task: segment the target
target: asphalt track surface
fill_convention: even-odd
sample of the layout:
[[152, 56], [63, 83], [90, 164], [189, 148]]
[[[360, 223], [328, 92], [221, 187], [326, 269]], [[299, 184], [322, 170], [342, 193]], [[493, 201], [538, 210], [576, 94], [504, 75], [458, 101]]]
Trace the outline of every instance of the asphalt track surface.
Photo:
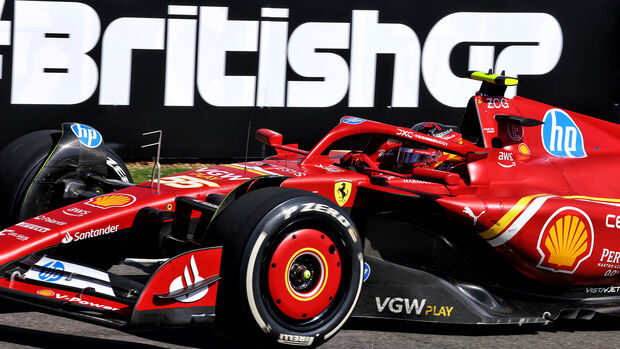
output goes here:
[[[320, 348], [517, 348], [617, 348], [620, 335], [620, 322], [567, 322], [544, 325], [466, 326], [461, 326], [363, 319], [351, 319], [336, 336]], [[22, 309], [10, 304], [0, 304], [0, 348], [114, 348], [228, 348], [251, 347], [246, 345], [242, 346], [226, 337], [213, 326], [170, 329], [161, 329], [128, 333], [67, 318]], [[243, 337], [243, 329], [239, 329], [238, 335]]]
[[[321, 348], [534, 348], [617, 348], [620, 334], [620, 325], [582, 323], [557, 325], [512, 327], [474, 327], [426, 325], [369, 320], [354, 320]], [[235, 348], [240, 347], [222, 335], [215, 327], [197, 327], [148, 331], [127, 333], [78, 321], [31, 311], [22, 311], [10, 306], [2, 306], [0, 310], [0, 348], [114, 348]]]

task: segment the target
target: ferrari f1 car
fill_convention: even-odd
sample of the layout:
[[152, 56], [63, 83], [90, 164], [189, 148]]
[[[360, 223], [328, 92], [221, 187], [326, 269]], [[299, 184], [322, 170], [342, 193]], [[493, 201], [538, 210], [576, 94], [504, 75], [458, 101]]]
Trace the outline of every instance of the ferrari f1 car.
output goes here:
[[[270, 345], [315, 346], [333, 337], [350, 316], [465, 324], [506, 324], [545, 323], [561, 319], [589, 319], [620, 314], [620, 186], [613, 180], [620, 146], [618, 125], [522, 98], [504, 98], [506, 86], [518, 84], [517, 78], [474, 72], [470, 77], [483, 81], [479, 92], [469, 100], [459, 128], [431, 122], [402, 127], [347, 116], [308, 152], [283, 141], [283, 135], [267, 129], [257, 130], [256, 139], [273, 147], [277, 154], [263, 160], [207, 167], [135, 185], [122, 161], [106, 147], [99, 132], [84, 124], [64, 123], [61, 131], [41, 131], [18, 138], [0, 153], [3, 229], [0, 233], [0, 297], [47, 311], [122, 329], [197, 324], [213, 321], [245, 338], [259, 338]], [[129, 257], [164, 260], [140, 281], [107, 269]]]

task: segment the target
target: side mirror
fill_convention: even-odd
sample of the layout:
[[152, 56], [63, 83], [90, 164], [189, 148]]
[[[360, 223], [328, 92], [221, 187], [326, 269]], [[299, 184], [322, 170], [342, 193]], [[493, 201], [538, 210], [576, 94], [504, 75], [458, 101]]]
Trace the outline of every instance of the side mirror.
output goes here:
[[269, 129], [258, 129], [255, 135], [256, 139], [260, 142], [273, 147], [281, 147], [283, 140], [283, 135], [277, 132], [273, 131]]

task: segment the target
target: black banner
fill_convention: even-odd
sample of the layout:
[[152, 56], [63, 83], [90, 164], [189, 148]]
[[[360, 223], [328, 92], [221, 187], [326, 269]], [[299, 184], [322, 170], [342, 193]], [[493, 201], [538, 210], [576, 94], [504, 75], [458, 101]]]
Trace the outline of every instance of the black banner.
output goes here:
[[406, 126], [429, 119], [457, 125], [469, 96], [475, 92], [480, 83], [458, 77], [470, 70], [493, 70], [522, 78], [526, 83], [518, 88], [518, 95], [596, 117], [616, 121], [618, 116], [612, 105], [618, 102], [618, 1], [599, 1], [593, 4], [575, 1], [498, 1], [491, 3], [464, 3], [460, 1], [340, 1], [290, 2], [119, 0], [66, 2], [6, 0], [3, 4], [0, 25], [0, 51], [1, 57], [0, 102], [5, 119], [0, 146], [25, 133], [41, 129], [58, 129], [62, 121], [76, 121], [92, 125], [102, 133], [106, 142], [125, 159], [149, 158], [152, 150], [139, 150], [139, 146], [153, 141], [140, 133], [158, 129], [164, 130], [162, 157], [178, 159], [212, 159], [244, 158], [247, 134], [251, 131], [249, 157], [261, 156], [262, 146], [253, 140], [254, 130], [268, 127], [284, 134], [284, 143], [299, 143], [301, 148], [310, 148], [346, 114]]

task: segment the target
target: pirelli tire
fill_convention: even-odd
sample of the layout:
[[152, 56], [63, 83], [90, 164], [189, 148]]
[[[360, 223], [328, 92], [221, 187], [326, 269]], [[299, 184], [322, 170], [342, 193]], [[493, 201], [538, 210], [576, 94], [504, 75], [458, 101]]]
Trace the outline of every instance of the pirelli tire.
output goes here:
[[[61, 136], [61, 130], [40, 130], [20, 137], [10, 143], [0, 151], [0, 203], [0, 225], [5, 226], [30, 218], [31, 214], [26, 214], [23, 205], [29, 186], [58, 142]], [[120, 180], [126, 182], [132, 182], [129, 171], [121, 159], [111, 149], [106, 149], [107, 157], [106, 165], [108, 178]], [[53, 202], [53, 199], [37, 201], [36, 207], [29, 207], [28, 211], [40, 213], [46, 212], [69, 203]], [[33, 193], [40, 197], [58, 197], [53, 193]], [[67, 167], [66, 171], [58, 175], [69, 175], [74, 169]]]
[[357, 301], [361, 289], [363, 272], [362, 244], [352, 221], [340, 207], [324, 197], [299, 189], [274, 187], [255, 190], [240, 197], [218, 214], [210, 228], [210, 232], [218, 235], [223, 247], [220, 288], [217, 295], [216, 320], [234, 339], [253, 340], [268, 346], [317, 346], [334, 336], [350, 316]]

